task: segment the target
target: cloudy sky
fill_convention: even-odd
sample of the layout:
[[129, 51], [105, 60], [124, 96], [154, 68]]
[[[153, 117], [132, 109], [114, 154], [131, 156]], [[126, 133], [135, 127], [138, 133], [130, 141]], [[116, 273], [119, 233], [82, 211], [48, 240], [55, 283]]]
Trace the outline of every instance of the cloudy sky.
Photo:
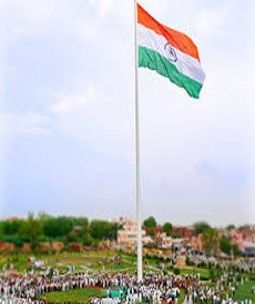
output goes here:
[[[82, 215], [95, 218], [115, 218], [121, 215], [131, 216], [135, 215], [134, 186], [134, 74], [133, 1], [123, 0], [0, 0], [0, 145], [0, 205], [1, 217], [13, 215], [26, 215], [28, 211], [38, 212], [42, 210], [52, 214], [65, 214]], [[166, 24], [188, 34], [198, 44], [203, 67], [207, 76], [199, 102], [192, 100], [185, 92], [150, 70], [139, 70], [140, 84], [142, 193], [143, 217], [154, 214], [161, 222], [168, 220], [180, 224], [188, 224], [204, 219], [215, 225], [251, 223], [255, 223], [255, 119], [255, 39], [254, 0], [140, 0], [141, 4], [155, 17]]]

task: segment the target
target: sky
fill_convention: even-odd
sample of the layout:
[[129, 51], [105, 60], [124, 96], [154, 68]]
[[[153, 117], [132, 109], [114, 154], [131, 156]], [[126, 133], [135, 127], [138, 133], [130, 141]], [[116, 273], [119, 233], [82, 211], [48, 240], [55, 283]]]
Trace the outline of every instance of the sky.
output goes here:
[[[134, 84], [134, 46], [133, 1], [99, 0], [0, 0], [0, 193], [0, 217], [25, 216], [29, 211], [36, 212], [43, 211], [55, 215], [66, 214], [108, 219], [123, 216], [133, 217], [135, 213]], [[255, 103], [254, 83], [255, 79], [255, 21], [254, 16], [255, 4], [254, 0], [140, 0], [141, 4], [158, 20], [189, 35], [197, 43], [206, 78], [199, 102], [189, 97], [184, 91], [150, 70], [139, 69], [139, 89], [143, 218], [153, 214], [160, 222], [168, 221], [182, 225], [204, 220], [213, 225], [255, 223]]]

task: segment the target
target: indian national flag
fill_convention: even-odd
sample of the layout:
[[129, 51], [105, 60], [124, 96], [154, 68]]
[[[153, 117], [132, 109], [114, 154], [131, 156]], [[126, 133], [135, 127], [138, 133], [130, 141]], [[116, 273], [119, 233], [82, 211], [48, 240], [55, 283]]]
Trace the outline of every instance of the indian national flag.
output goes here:
[[155, 71], [161, 75], [169, 78], [172, 82], [186, 90], [189, 95], [195, 98], [199, 98], [199, 94], [205, 78], [205, 75], [201, 67], [198, 51], [196, 46], [190, 38], [184, 34], [170, 28], [160, 23], [156, 20], [138, 4], [138, 36], [139, 58], [139, 67], [145, 67]]

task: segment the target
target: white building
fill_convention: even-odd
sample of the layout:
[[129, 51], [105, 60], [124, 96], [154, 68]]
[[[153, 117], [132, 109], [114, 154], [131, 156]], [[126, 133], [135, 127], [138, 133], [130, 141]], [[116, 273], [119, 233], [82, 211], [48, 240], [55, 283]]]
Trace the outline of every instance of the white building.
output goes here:
[[[125, 248], [130, 248], [134, 249], [136, 247], [137, 237], [136, 221], [129, 219], [125, 218], [121, 218], [119, 222], [122, 226], [122, 227], [123, 228], [118, 231], [117, 244]], [[154, 242], [153, 241], [151, 237], [146, 235], [146, 234], [145, 230], [142, 230], [142, 234], [143, 244], [146, 244]]]
[[166, 235], [166, 233], [158, 233], [157, 235], [156, 233], [155, 240], [156, 244], [159, 248], [166, 249], [171, 249], [172, 247], [173, 242], [172, 241], [172, 237]]

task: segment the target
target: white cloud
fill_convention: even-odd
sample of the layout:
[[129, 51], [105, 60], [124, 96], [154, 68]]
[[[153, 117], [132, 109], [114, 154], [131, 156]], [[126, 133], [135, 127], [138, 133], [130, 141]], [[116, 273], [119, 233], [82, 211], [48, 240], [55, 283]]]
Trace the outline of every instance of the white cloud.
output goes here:
[[120, 102], [115, 100], [111, 97], [102, 92], [91, 85], [84, 93], [76, 94], [70, 94], [61, 97], [51, 106], [53, 128], [64, 135], [80, 141], [86, 141], [88, 145], [96, 151], [100, 152], [118, 154], [124, 156], [132, 154], [128, 147], [131, 143], [132, 131], [131, 133], [132, 127], [130, 120], [131, 115], [127, 112], [127, 108]]
[[16, 113], [10, 112], [0, 112], [0, 134], [2, 138], [8, 137], [12, 137], [18, 135], [30, 135], [41, 136], [48, 135], [50, 132], [49, 127], [48, 129], [49, 118], [39, 113], [31, 112]]
[[[6, 2], [3, 8], [0, 12], [0, 16], [2, 20], [2, 29], [6, 35], [6, 43], [8, 38], [12, 40], [21, 36], [30, 36], [39, 35], [48, 36], [53, 35], [64, 36], [73, 35], [92, 38], [98, 35], [98, 24], [89, 15], [88, 18], [84, 18], [84, 14], [86, 14], [86, 5], [81, 6], [85, 11], [79, 10], [80, 6], [79, 2], [76, 3], [59, 0], [40, 0], [36, 1], [30, 0], [11, 0]], [[105, 4], [100, 5], [103, 14], [106, 9]], [[92, 0], [90, 5], [94, 5]]]
[[230, 12], [229, 13], [229, 8], [225, 6], [222, 6], [220, 10], [205, 9], [198, 12], [197, 13], [194, 19], [194, 23], [198, 33], [200, 37], [203, 37], [203, 40], [210, 41], [212, 41], [215, 35], [224, 35], [224, 27], [225, 23], [229, 16]]
[[76, 27], [75, 25], [74, 32], [75, 32], [79, 35], [80, 35], [86, 38], [95, 39], [100, 35], [100, 29], [97, 23], [96, 22], [81, 20], [77, 20], [76, 23]]
[[90, 6], [94, 7], [96, 3], [96, 0], [89, 0], [89, 2], [88, 2]]
[[85, 94], [72, 94], [64, 96], [58, 101], [54, 104], [52, 105], [51, 110], [53, 113], [58, 114], [62, 114], [75, 111], [79, 111], [88, 105], [89, 102], [93, 102], [96, 96], [96, 92], [94, 87], [90, 86]]
[[21, 0], [8, 0], [10, 1], [5, 1], [0, 13], [2, 23], [9, 34], [22, 35], [31, 35], [39, 31], [44, 32], [48, 31], [49, 27], [51, 23], [50, 20], [54, 19], [58, 10], [57, 1], [43, 0], [45, 1]]
[[106, 15], [111, 9], [113, 5], [113, 0], [101, 0], [100, 2], [100, 6], [99, 10], [100, 14], [102, 17]]
[[94, 8], [95, 8], [100, 17], [105, 17], [111, 10], [113, 6], [113, 0], [89, 0], [89, 4]]

